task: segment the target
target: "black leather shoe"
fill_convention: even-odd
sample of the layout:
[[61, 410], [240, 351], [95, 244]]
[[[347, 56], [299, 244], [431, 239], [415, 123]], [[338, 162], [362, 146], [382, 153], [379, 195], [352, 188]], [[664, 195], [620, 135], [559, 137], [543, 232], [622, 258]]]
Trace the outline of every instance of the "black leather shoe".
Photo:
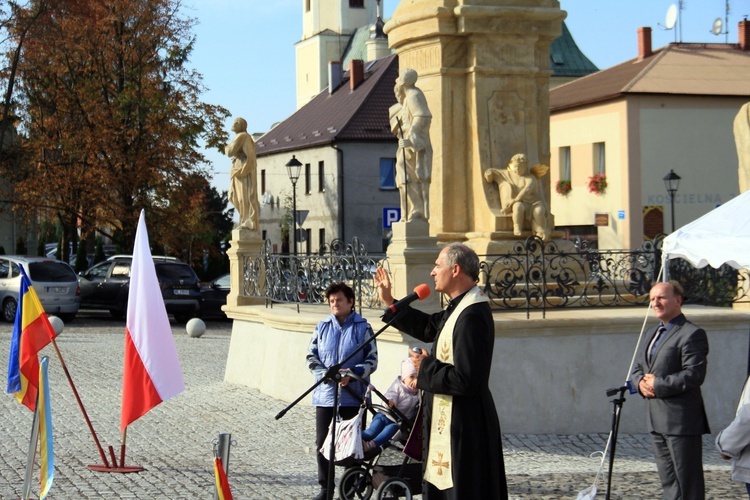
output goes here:
[[327, 492], [326, 490], [321, 490], [315, 498], [314, 496], [314, 500], [327, 500], [328, 497]]

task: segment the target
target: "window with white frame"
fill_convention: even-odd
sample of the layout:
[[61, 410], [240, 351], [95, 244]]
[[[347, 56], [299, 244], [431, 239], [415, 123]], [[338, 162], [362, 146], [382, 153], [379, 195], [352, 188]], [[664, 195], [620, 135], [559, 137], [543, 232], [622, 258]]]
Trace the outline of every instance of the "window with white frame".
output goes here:
[[570, 146], [567, 146], [559, 148], [560, 180], [571, 180], [571, 150]]
[[594, 174], [598, 174], [601, 175], [606, 174], [606, 165], [605, 144], [603, 141], [598, 143], [594, 143]]

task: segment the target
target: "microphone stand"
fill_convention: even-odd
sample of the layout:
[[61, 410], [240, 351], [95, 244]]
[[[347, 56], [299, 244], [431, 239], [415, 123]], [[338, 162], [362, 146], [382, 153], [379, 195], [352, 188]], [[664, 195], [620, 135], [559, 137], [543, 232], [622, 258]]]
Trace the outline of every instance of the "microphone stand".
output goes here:
[[624, 394], [628, 387], [626, 384], [618, 388], [611, 388], [606, 391], [606, 395], [609, 397], [616, 395], [619, 391], [619, 397], [611, 401], [613, 404], [612, 425], [611, 432], [611, 447], [609, 455], [609, 466], [607, 488], [605, 499], [610, 500], [611, 486], [616, 447], [617, 438], [622, 408], [625, 399]]
[[[325, 382], [332, 382], [338, 384], [343, 376], [340, 372], [343, 365], [364, 349], [367, 344], [373, 341], [390, 326], [400, 315], [405, 308], [397, 311], [391, 319], [381, 328], [362, 344], [340, 362], [329, 367], [323, 377], [312, 385], [296, 399], [277, 414], [274, 419], [280, 420], [286, 413], [320, 385]], [[335, 451], [336, 411], [334, 411], [329, 432], [332, 436], [329, 454], [328, 473], [328, 480], [326, 488], [326, 500], [332, 500], [334, 487], [335, 465]], [[334, 410], [338, 410], [339, 398], [339, 390], [338, 386], [334, 392]]]

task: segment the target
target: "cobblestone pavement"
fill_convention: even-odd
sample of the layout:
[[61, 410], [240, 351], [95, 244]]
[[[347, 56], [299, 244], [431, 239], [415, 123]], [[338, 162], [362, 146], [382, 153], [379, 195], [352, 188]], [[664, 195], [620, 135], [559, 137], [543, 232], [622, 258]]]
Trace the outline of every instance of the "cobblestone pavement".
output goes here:
[[[172, 325], [186, 383], [186, 392], [156, 407], [128, 428], [126, 465], [142, 465], [146, 471], [129, 474], [91, 472], [86, 465], [102, 463], [52, 346], [42, 352], [50, 357], [50, 379], [56, 467], [54, 483], [49, 499], [165, 498], [174, 499], [213, 499], [212, 442], [220, 432], [232, 432], [233, 443], [229, 464], [229, 476], [234, 496], [239, 499], [286, 499], [311, 498], [317, 493], [315, 461], [311, 445], [315, 422], [311, 406], [297, 405], [278, 421], [274, 417], [287, 404], [245, 387], [224, 383], [223, 378], [232, 322], [209, 322], [205, 336], [190, 339], [181, 325]], [[57, 343], [103, 446], [120, 446], [119, 421], [124, 339], [124, 324], [93, 313], [66, 326]], [[514, 435], [504, 435], [504, 450], [511, 498], [526, 499], [576, 498], [578, 492], [592, 484], [601, 460], [594, 455], [604, 449], [606, 434], [566, 435]], [[5, 394], [0, 401], [0, 499], [20, 498], [32, 413]], [[612, 485], [612, 499], [652, 499], [661, 497], [648, 435], [620, 435]], [[704, 456], [708, 499], [745, 498], [744, 486], [730, 481], [729, 467], [713, 450], [713, 436], [704, 437]], [[3, 322], [0, 326], [0, 355], [6, 364], [11, 325]], [[606, 469], [599, 480], [600, 498], [604, 498], [607, 482]], [[1, 384], [6, 387], [6, 369], [2, 370]]]

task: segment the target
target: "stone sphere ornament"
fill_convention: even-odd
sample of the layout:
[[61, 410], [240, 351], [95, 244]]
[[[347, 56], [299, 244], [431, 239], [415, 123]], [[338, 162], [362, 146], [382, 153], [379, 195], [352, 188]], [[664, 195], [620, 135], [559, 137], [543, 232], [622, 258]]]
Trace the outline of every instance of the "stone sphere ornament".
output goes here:
[[50, 323], [57, 335], [59, 335], [63, 332], [64, 328], [64, 324], [63, 320], [56, 316], [48, 316], [48, 319]]
[[186, 326], [186, 330], [189, 336], [195, 338], [199, 338], [204, 334], [206, 330], [206, 326], [203, 320], [199, 318], [192, 318], [187, 322]]

